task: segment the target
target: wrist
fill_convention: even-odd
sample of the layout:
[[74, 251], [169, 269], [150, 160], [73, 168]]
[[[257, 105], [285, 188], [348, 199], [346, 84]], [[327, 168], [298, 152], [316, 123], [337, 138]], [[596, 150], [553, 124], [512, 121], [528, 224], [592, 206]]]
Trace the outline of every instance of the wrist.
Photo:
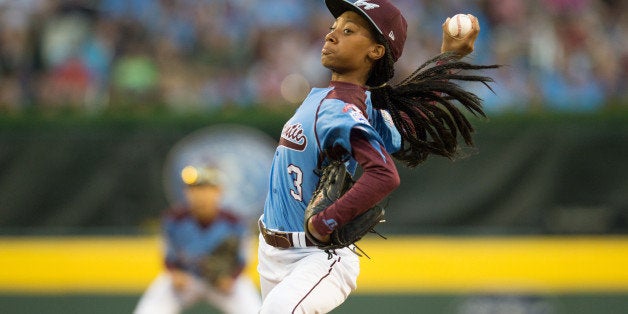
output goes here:
[[308, 228], [308, 232], [317, 239], [322, 242], [328, 242], [330, 239], [330, 233], [332, 232], [328, 233], [320, 232], [316, 227], [315, 223], [314, 222], [316, 216], [312, 216], [308, 221], [307, 228]]

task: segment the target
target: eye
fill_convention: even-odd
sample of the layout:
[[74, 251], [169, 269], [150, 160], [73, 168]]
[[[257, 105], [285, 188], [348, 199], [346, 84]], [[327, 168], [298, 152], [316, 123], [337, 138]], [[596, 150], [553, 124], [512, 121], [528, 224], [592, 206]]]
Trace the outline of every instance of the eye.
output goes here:
[[350, 29], [348, 28], [344, 28], [346, 29], [343, 29], [343, 33], [346, 34], [350, 34], [354, 32]]

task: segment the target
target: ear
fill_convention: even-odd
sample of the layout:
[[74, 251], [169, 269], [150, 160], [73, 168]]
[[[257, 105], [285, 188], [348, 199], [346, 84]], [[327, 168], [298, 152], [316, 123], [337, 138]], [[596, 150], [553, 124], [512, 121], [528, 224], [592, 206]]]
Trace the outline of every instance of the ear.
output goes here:
[[385, 53], [385, 49], [384, 45], [378, 44], [374, 44], [368, 54], [368, 57], [372, 59], [373, 60], [377, 60], [383, 57]]

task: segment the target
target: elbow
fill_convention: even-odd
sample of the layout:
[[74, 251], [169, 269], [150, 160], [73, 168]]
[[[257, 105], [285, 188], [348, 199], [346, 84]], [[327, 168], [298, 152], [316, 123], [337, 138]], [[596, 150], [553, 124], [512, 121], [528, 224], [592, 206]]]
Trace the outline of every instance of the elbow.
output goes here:
[[387, 193], [389, 193], [393, 191], [399, 187], [400, 185], [400, 178], [398, 173], [395, 168], [389, 168], [388, 171], [384, 171], [385, 175], [381, 177], [384, 179], [382, 181], [383, 185], [388, 189]]
[[394, 162], [390, 162], [388, 167], [390, 171], [390, 178], [391, 184], [394, 188], [392, 189], [395, 189], [400, 186], [401, 180], [400, 182], [400, 177], [396, 166]]
[[400, 178], [397, 172], [395, 171], [391, 176], [389, 182], [391, 188], [391, 192], [399, 187], [401, 182], [400, 183]]
[[383, 186], [387, 187], [387, 193], [392, 192], [400, 186], [400, 177], [396, 167], [392, 164], [387, 164], [385, 168], [381, 169], [380, 173]]

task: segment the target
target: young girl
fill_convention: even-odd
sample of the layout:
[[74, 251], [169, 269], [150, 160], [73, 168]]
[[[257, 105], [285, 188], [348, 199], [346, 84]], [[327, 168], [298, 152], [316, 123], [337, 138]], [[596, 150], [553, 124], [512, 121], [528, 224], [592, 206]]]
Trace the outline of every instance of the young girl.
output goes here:
[[[473, 30], [463, 38], [453, 38], [445, 31], [449, 19], [443, 25], [442, 54], [426, 63], [411, 76], [394, 87], [387, 84], [394, 74], [394, 64], [401, 56], [406, 36], [407, 24], [400, 11], [387, 0], [360, 0], [353, 3], [341, 0], [325, 0], [327, 7], [336, 19], [327, 35], [321, 53], [321, 63], [332, 72], [330, 87], [313, 89], [292, 117], [284, 126], [271, 168], [269, 191], [262, 216], [259, 221], [260, 233], [258, 264], [263, 302], [261, 313], [326, 313], [340, 305], [356, 287], [359, 265], [358, 256], [349, 248], [335, 250], [335, 254], [328, 254], [314, 246], [305, 235], [305, 230], [321, 242], [327, 242], [332, 232], [369, 208], [377, 204], [400, 184], [393, 157], [411, 168], [419, 164], [432, 154], [453, 158], [457, 153], [459, 132], [468, 145], [472, 145], [472, 126], [451, 101], [455, 100], [473, 113], [483, 115], [480, 99], [456, 85], [451, 80], [490, 82], [488, 77], [464, 75], [458, 71], [489, 68], [494, 66], [475, 66], [457, 60], [472, 51], [479, 29], [477, 19], [472, 16]], [[350, 174], [360, 165], [363, 174], [337, 202], [304, 223], [304, 212], [319, 181], [318, 171], [332, 159], [344, 160]]]

